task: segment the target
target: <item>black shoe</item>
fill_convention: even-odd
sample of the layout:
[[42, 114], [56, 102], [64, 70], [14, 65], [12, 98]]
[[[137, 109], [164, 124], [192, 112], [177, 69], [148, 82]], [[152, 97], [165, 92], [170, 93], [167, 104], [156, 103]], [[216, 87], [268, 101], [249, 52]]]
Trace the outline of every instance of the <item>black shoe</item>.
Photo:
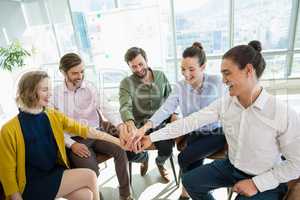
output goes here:
[[141, 176], [143, 176], [147, 173], [148, 167], [148, 160], [150, 159], [145, 160], [147, 161], [142, 162], [140, 168], [140, 172]]
[[190, 198], [191, 197], [184, 196], [180, 196], [178, 200], [189, 200]]

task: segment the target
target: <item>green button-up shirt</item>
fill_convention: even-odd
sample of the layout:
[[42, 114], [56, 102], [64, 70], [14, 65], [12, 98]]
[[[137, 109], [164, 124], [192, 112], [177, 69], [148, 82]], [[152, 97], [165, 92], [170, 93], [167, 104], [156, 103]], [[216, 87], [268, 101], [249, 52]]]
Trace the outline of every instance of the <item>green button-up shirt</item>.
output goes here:
[[120, 113], [123, 121], [133, 120], [138, 128], [142, 126], [155, 112], [160, 107], [171, 92], [171, 87], [164, 73], [156, 70], [152, 70], [154, 81], [150, 84], [144, 84], [140, 78], [134, 74], [130, 76], [123, 79], [120, 84], [119, 97], [120, 109]]

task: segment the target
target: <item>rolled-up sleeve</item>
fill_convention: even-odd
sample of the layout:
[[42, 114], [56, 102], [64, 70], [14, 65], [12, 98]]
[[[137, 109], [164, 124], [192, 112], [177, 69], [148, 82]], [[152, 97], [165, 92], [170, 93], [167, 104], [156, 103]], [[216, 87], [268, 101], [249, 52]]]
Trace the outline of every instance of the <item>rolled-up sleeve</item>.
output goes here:
[[193, 113], [186, 117], [175, 121], [167, 125], [166, 127], [154, 132], [150, 134], [151, 141], [154, 142], [164, 140], [171, 139], [187, 134], [192, 131], [203, 126], [216, 121], [219, 120], [219, 113], [221, 100], [217, 100], [205, 108], [197, 112]]
[[176, 84], [171, 93], [168, 97], [164, 103], [153, 115], [149, 120], [153, 123], [153, 127], [155, 127], [157, 126], [175, 112], [179, 104], [179, 89], [178, 91], [179, 86], [177, 85]]
[[124, 122], [131, 120], [134, 120], [134, 118], [132, 110], [133, 105], [132, 101], [132, 97], [129, 91], [130, 88], [129, 87], [128, 81], [126, 79], [121, 82], [119, 92], [120, 113], [121, 117]]

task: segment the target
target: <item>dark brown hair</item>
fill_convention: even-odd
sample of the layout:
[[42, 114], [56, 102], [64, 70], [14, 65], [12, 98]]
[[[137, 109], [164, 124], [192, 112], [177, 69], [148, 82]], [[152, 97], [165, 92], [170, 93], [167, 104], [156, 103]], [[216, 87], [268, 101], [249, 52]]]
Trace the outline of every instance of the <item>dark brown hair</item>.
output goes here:
[[200, 66], [201, 66], [206, 63], [207, 60], [206, 55], [206, 54], [201, 43], [199, 42], [194, 42], [192, 46], [185, 49], [182, 55], [183, 58], [192, 57], [196, 57], [198, 58], [198, 62]]
[[245, 68], [247, 64], [252, 64], [255, 70], [257, 78], [261, 77], [264, 71], [266, 64], [261, 52], [262, 49], [260, 41], [254, 40], [250, 42], [249, 41], [248, 45], [239, 45], [234, 47], [229, 50], [223, 55], [222, 59], [229, 59], [236, 63], [239, 67], [239, 69], [243, 69]]
[[23, 105], [28, 106], [26, 107], [31, 108], [37, 105], [39, 98], [37, 93], [38, 89], [38, 84], [45, 78], [49, 78], [48, 74], [46, 72], [42, 71], [32, 71], [25, 73], [21, 78], [18, 84], [17, 94], [16, 101], [18, 105], [18, 106]]
[[59, 66], [59, 70], [60, 70], [66, 73], [73, 67], [77, 66], [78, 65], [82, 62], [82, 60], [79, 55], [78, 55], [75, 53], [68, 53], [64, 55], [60, 60]]
[[130, 47], [132, 48], [128, 49], [124, 57], [125, 61], [127, 64], [135, 58], [136, 56], [141, 55], [142, 55], [142, 56], [145, 60], [147, 63], [147, 57], [145, 52], [142, 48], [136, 47]]

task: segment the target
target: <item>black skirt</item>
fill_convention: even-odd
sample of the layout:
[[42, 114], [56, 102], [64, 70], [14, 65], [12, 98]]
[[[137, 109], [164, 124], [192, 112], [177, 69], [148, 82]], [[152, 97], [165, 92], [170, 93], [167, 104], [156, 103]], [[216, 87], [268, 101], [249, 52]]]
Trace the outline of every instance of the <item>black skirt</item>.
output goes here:
[[50, 171], [42, 175], [40, 179], [31, 180], [27, 180], [27, 181], [24, 192], [23, 192], [22, 196], [24, 200], [54, 200], [56, 196], [60, 186], [63, 173], [65, 169], [61, 166], [57, 165], [57, 167], [56, 167]]

